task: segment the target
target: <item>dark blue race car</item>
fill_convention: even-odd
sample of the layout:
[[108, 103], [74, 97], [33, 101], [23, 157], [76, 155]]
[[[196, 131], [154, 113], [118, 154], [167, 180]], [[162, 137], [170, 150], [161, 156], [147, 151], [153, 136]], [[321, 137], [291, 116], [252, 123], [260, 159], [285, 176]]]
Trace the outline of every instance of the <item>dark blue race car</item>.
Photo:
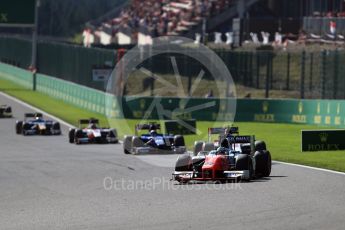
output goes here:
[[55, 122], [57, 121], [43, 119], [43, 115], [40, 113], [26, 113], [25, 116], [24, 121], [18, 121], [17, 119], [15, 129], [17, 134], [30, 135], [61, 135], [61, 130], [59, 122]]
[[[162, 134], [158, 133], [157, 130], [160, 130], [160, 125], [155, 123], [149, 124], [140, 124], [135, 126], [135, 136], [125, 136], [123, 145], [125, 154], [146, 154], [169, 153], [185, 153], [186, 149], [184, 139], [184, 137], [180, 135]], [[139, 135], [137, 134], [141, 130], [148, 130], [150, 133]]]

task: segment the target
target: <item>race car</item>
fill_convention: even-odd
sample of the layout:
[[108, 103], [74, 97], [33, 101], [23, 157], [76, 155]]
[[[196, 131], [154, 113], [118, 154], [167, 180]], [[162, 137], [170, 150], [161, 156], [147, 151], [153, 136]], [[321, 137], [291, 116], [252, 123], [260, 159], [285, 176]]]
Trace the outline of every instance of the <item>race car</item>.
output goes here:
[[12, 116], [12, 110], [10, 106], [6, 105], [0, 105], [0, 118], [11, 118]]
[[15, 129], [17, 134], [30, 135], [61, 135], [61, 130], [59, 122], [55, 122], [57, 121], [43, 119], [43, 115], [40, 113], [26, 113], [24, 116], [24, 121], [18, 121], [17, 119]]
[[[68, 138], [70, 143], [80, 144], [93, 143], [101, 144], [112, 143], [114, 144], [119, 142], [116, 129], [107, 128], [103, 128], [99, 127], [99, 120], [97, 119], [91, 118], [89, 119], [83, 119], [79, 120], [79, 128], [75, 129], [76, 128], [70, 128]], [[83, 125], [87, 125], [84, 128]]]
[[[125, 154], [157, 154], [161, 153], [166, 154], [173, 154], [171, 153], [181, 154], [186, 153], [186, 149], [185, 144], [184, 137], [180, 135], [160, 134], [156, 131], [160, 129], [160, 124], [152, 123], [148, 124], [137, 124], [135, 127], [135, 136], [125, 136], [123, 145]], [[149, 134], [143, 134], [139, 136], [138, 132], [142, 130], [149, 130]]]
[[[178, 157], [175, 166], [175, 170], [172, 175], [172, 180], [176, 180], [180, 183], [186, 183], [192, 181], [212, 181], [221, 182], [247, 180], [247, 181], [262, 177], [268, 177], [271, 172], [271, 165], [272, 165], [270, 152], [266, 148], [265, 142], [261, 141], [255, 141], [255, 136], [246, 136], [234, 135], [234, 132], [239, 132], [237, 127], [230, 130], [224, 129], [213, 129], [211, 133], [223, 131], [224, 134], [220, 135], [220, 144], [218, 148], [206, 151], [204, 150], [199, 151], [196, 156], [191, 156], [187, 154]], [[210, 143], [210, 146], [214, 143]]]

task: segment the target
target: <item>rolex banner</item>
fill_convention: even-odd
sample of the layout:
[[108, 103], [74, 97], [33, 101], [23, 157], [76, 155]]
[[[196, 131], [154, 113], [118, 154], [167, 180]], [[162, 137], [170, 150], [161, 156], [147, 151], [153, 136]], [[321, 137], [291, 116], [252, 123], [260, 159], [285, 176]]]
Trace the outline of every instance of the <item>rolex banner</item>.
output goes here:
[[345, 130], [302, 130], [302, 151], [328, 151], [341, 150], [345, 150]]

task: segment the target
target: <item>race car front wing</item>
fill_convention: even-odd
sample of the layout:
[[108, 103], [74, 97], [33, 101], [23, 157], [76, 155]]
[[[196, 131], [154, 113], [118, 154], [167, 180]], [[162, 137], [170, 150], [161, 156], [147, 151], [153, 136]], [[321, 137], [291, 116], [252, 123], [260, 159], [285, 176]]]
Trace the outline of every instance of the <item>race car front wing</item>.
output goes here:
[[[118, 143], [118, 139], [115, 137], [107, 137], [102, 140], [105, 140], [101, 143], [116, 143], [114, 144]], [[90, 140], [90, 138], [86, 137], [80, 137], [82, 138], [77, 138], [79, 143], [93, 143], [96, 141]]]
[[224, 171], [223, 173], [223, 177], [217, 178], [206, 178], [198, 176], [199, 174], [193, 171], [175, 171], [172, 175], [172, 180], [188, 182], [193, 180], [200, 181], [208, 181], [227, 180], [235, 181], [244, 180], [249, 180], [250, 178], [250, 174], [249, 170], [243, 170], [241, 171]]
[[147, 154], [158, 154], [162, 153], [173, 154], [183, 154], [187, 152], [186, 147], [180, 146], [182, 147], [173, 147], [172, 149], [168, 150], [164, 150], [157, 148], [155, 148], [150, 146], [146, 146], [144, 147], [136, 147], [132, 148], [132, 152], [134, 155]]

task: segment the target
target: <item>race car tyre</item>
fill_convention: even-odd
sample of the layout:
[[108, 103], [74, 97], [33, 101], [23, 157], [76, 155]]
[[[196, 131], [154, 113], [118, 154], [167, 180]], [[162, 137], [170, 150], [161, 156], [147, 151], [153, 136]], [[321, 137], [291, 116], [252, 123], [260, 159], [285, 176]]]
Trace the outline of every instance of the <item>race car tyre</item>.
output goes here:
[[204, 143], [205, 142], [199, 141], [195, 141], [194, 144], [194, 156], [196, 156], [201, 150], [202, 152], [202, 150]]
[[271, 168], [272, 164], [270, 152], [265, 150], [261, 151], [257, 151], [255, 152], [254, 157], [256, 165], [255, 170], [255, 174], [258, 176], [267, 177], [269, 176], [271, 172]]
[[144, 147], [144, 143], [139, 137], [135, 136], [132, 138], [132, 146], [135, 147]]
[[204, 143], [203, 146], [203, 151], [211, 151], [215, 149], [215, 147], [213, 143]]
[[189, 155], [185, 154], [180, 156], [179, 156], [176, 162], [175, 167], [175, 171], [179, 172], [184, 171], [191, 171], [192, 169], [192, 159]]
[[21, 121], [17, 121], [16, 124], [16, 134], [22, 134], [22, 132], [23, 122]]
[[22, 129], [22, 133], [25, 137], [27, 134], [27, 129], [28, 131], [31, 127], [30, 126], [30, 124], [28, 124], [24, 122], [23, 121]]
[[186, 146], [185, 145], [184, 137], [182, 135], [175, 135], [174, 138], [174, 146], [178, 147], [179, 146], [184, 147], [182, 146]]
[[193, 168], [196, 172], [201, 173], [202, 171], [202, 166], [204, 165], [205, 159], [204, 157], [192, 157], [192, 164]]
[[236, 170], [238, 171], [249, 170], [249, 178], [248, 180], [252, 179], [254, 172], [252, 160], [250, 156], [246, 154], [239, 154], [237, 157], [235, 165]]
[[75, 139], [75, 129], [70, 129], [69, 132], [68, 136], [69, 140], [69, 143], [74, 143]]
[[53, 125], [53, 129], [56, 130], [60, 131], [61, 130], [60, 123], [59, 122], [55, 122]]
[[130, 152], [132, 148], [132, 136], [125, 136], [124, 139], [123, 146], [125, 155], [126, 154], [130, 154], [132, 152]]
[[262, 141], [259, 140], [255, 141], [255, 151], [260, 151], [267, 150], [266, 145], [267, 144], [263, 141]]
[[117, 132], [117, 130], [115, 129], [110, 129], [108, 135], [109, 138], [114, 138], [115, 140], [111, 142], [106, 141], [106, 142], [115, 144], [118, 143], [117, 135], [118, 137]]
[[75, 130], [75, 136], [74, 137], [75, 141], [73, 141], [77, 144], [81, 144], [79, 140], [79, 138], [82, 138], [83, 136], [83, 131], [79, 129]]
[[251, 153], [251, 144], [249, 143], [245, 143], [247, 144], [242, 144], [241, 147], [242, 154], [245, 154], [250, 155]]
[[59, 122], [55, 122], [54, 124], [53, 122], [53, 129], [58, 130], [60, 130], [60, 123]]
[[117, 136], [117, 130], [115, 129], [110, 129], [109, 133], [109, 137], [116, 138]]

